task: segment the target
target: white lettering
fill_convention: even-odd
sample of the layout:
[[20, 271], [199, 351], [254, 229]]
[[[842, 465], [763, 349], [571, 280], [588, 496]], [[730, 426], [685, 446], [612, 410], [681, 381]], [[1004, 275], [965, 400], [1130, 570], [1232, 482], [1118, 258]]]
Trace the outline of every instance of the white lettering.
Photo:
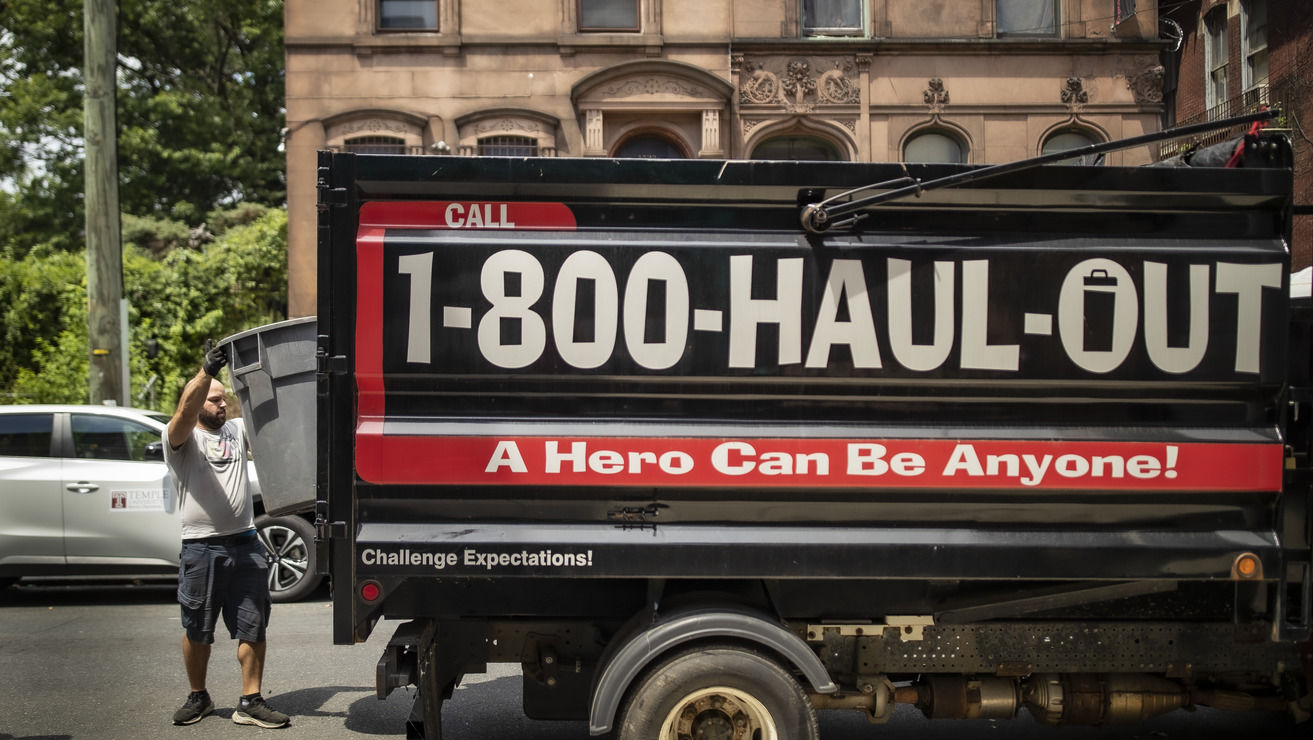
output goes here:
[[571, 463], [571, 472], [580, 473], [585, 470], [587, 444], [583, 442], [572, 442], [569, 454], [558, 451], [559, 443], [555, 440], [550, 440], [545, 443], [545, 472], [551, 474], [560, 474], [562, 467], [562, 463]]
[[729, 366], [733, 368], [750, 368], [755, 366], [757, 330], [759, 324], [777, 324], [779, 328], [778, 364], [782, 365], [795, 364], [801, 361], [801, 322], [803, 258], [777, 259], [777, 286], [775, 299], [751, 299], [753, 257], [749, 255], [735, 255], [730, 257], [730, 331]]
[[[607, 260], [595, 251], [581, 250], [570, 255], [562, 265], [555, 284], [552, 307], [553, 330], [557, 351], [568, 364], [576, 368], [590, 369], [602, 366], [611, 356], [615, 345], [619, 308], [618, 290], [614, 274]], [[594, 285], [594, 303], [590, 306], [577, 306], [578, 284], [587, 281]], [[576, 316], [582, 308], [583, 323], [592, 325], [593, 338], [589, 341], [578, 341], [576, 337]]]
[[[822, 295], [815, 327], [805, 365], [810, 368], [823, 368], [828, 365], [831, 347], [841, 344], [849, 347], [854, 367], [863, 368], [880, 368], [881, 364], [874, 323], [861, 261], [857, 260], [835, 259], [832, 264]], [[840, 322], [838, 318], [841, 297], [845, 301], [849, 320]]]
[[[650, 252], [642, 255], [635, 263], [626, 282], [624, 300], [624, 338], [631, 357], [642, 367], [652, 370], [663, 370], [672, 367], [683, 357], [688, 333], [690, 304], [687, 278], [681, 265], [673, 256], [662, 252]], [[665, 310], [661, 341], [648, 343], [647, 335], [647, 309], [649, 296], [654, 284], [663, 284], [665, 293]]]
[[752, 445], [742, 442], [731, 442], [723, 442], [714, 449], [711, 456], [712, 467], [718, 472], [728, 475], [744, 475], [751, 472], [755, 467], [755, 463], [747, 458], [755, 457], [756, 452]]
[[1259, 265], [1219, 263], [1217, 267], [1216, 289], [1217, 293], [1231, 293], [1237, 296], [1237, 313], [1235, 372], [1256, 373], [1260, 372], [1262, 308], [1263, 288], [1280, 289], [1282, 280], [1282, 265], [1276, 263]]
[[429, 363], [431, 359], [430, 339], [432, 314], [431, 309], [433, 252], [426, 252], [421, 254], [403, 255], [398, 258], [398, 273], [410, 276], [410, 293], [407, 344], [407, 363]]
[[588, 467], [594, 472], [605, 475], [619, 474], [625, 470], [625, 458], [618, 452], [611, 450], [600, 450], [589, 454], [588, 459]]
[[962, 472], [969, 476], [983, 476], [985, 473], [973, 445], [969, 444], [957, 444], [954, 449], [942, 472], [943, 477], [955, 476], [958, 472]]
[[508, 467], [512, 473], [526, 473], [527, 469], [517, 443], [512, 440], [503, 440], [498, 442], [496, 447], [490, 458], [485, 470], [486, 473], [496, 473], [503, 467]]
[[988, 340], [988, 328], [989, 304], [988, 279], [989, 265], [987, 260], [969, 260], [962, 263], [963, 283], [961, 367], [965, 369], [978, 369], [1016, 371], [1019, 366], [1020, 345], [989, 345]]
[[[541, 264], [530, 254], [521, 250], [504, 250], [493, 254], [484, 262], [480, 279], [483, 294], [492, 307], [480, 320], [478, 330], [478, 343], [480, 351], [487, 361], [499, 367], [511, 369], [523, 368], [539, 359], [546, 347], [546, 328], [542, 317], [531, 308], [543, 294], [545, 280]], [[502, 330], [502, 320], [518, 322], [520, 335], [518, 343], [506, 343]], [[508, 291], [507, 278], [512, 275], [518, 276], [518, 291]]]
[[464, 212], [463, 206], [459, 203], [452, 203], [447, 206], [444, 213], [446, 224], [449, 228], [462, 228], [464, 224], [463, 216]]
[[1144, 312], [1146, 349], [1153, 364], [1164, 372], [1180, 374], [1196, 369], [1206, 353], [1209, 339], [1209, 302], [1210, 270], [1207, 265], [1191, 265], [1189, 269], [1189, 329], [1186, 347], [1168, 347], [1167, 327], [1169, 307], [1167, 292], [1167, 264], [1147, 261], [1144, 265]]
[[889, 259], [888, 300], [889, 342], [895, 358], [906, 368], [916, 371], [929, 371], [938, 368], [946, 361], [952, 348], [955, 328], [953, 306], [955, 294], [955, 272], [953, 263], [936, 261], [934, 265], [934, 325], [933, 340], [930, 345], [914, 344], [912, 338], [912, 264], [909, 260]]

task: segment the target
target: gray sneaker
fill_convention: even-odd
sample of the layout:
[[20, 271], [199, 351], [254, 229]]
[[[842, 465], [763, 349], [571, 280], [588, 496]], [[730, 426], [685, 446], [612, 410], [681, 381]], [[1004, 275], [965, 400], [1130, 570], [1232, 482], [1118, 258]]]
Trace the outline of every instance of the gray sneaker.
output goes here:
[[178, 725], [187, 725], [195, 723], [214, 711], [215, 707], [207, 691], [190, 692], [185, 704], [173, 714], [173, 724]]
[[279, 728], [287, 726], [290, 721], [289, 716], [273, 709], [266, 703], [261, 695], [257, 694], [249, 697], [245, 696], [240, 698], [237, 708], [233, 712], [232, 719], [234, 723], [246, 725], [253, 725], [265, 728]]

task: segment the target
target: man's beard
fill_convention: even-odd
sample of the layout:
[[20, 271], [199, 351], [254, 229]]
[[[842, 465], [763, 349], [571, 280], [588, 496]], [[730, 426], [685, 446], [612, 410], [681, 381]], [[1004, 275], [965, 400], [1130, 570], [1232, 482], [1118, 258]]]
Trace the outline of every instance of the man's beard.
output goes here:
[[213, 430], [218, 430], [224, 424], [226, 413], [222, 411], [216, 414], [210, 413], [206, 410], [202, 409], [199, 415], [199, 419], [202, 425], [208, 429]]

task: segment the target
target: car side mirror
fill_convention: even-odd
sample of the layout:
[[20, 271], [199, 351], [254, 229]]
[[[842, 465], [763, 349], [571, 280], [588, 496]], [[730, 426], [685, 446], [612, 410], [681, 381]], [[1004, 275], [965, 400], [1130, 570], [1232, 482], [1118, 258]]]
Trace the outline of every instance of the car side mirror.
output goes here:
[[164, 461], [163, 441], [155, 441], [147, 444], [144, 449], [144, 460], [149, 461]]

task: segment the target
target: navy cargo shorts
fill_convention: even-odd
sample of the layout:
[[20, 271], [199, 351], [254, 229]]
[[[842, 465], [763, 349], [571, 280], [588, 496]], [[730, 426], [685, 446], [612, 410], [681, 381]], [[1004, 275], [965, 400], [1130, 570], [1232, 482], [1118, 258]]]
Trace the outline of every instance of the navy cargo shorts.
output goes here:
[[271, 609], [268, 587], [268, 552], [255, 534], [255, 529], [243, 534], [184, 541], [180, 555], [178, 597], [181, 608], [181, 621], [188, 638], [196, 643], [213, 644], [218, 617], [222, 616], [232, 638], [252, 642], [264, 642]]

